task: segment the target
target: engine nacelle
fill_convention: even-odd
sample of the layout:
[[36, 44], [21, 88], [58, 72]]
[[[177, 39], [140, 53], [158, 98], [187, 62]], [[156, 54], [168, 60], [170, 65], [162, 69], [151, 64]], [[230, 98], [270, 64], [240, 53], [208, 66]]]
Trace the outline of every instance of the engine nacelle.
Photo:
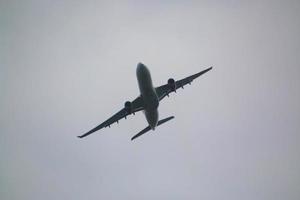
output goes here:
[[126, 109], [127, 113], [131, 114], [132, 112], [132, 103], [130, 101], [126, 101], [124, 105], [125, 109]]
[[172, 91], [176, 92], [176, 83], [174, 79], [173, 78], [169, 78], [171, 79], [168, 79], [168, 85], [171, 90]]

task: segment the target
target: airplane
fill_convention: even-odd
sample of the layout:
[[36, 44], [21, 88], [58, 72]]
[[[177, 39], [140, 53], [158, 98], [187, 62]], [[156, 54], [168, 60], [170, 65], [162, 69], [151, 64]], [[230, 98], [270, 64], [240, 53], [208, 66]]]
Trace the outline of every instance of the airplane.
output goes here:
[[174, 115], [161, 120], [159, 120], [159, 116], [158, 111], [159, 103], [164, 97], [169, 96], [170, 93], [174, 92], [176, 93], [177, 89], [181, 88], [183, 89], [185, 85], [190, 84], [195, 79], [212, 69], [212, 67], [206, 69], [200, 72], [180, 80], [176, 81], [172, 78], [168, 79], [167, 84], [156, 87], [153, 86], [151, 77], [150, 72], [146, 66], [142, 63], [138, 63], [136, 70], [136, 74], [138, 82], [140, 92], [140, 96], [139, 96], [131, 102], [130, 101], [126, 101], [123, 108], [118, 112], [107, 120], [102, 123], [96, 127], [84, 134], [77, 137], [81, 138], [85, 137], [103, 128], [109, 127], [113, 124], [124, 118], [126, 119], [128, 115], [134, 114], [139, 111], [143, 111], [146, 119], [148, 123], [147, 127], [132, 137], [131, 140], [133, 140], [151, 130], [155, 130], [156, 127], [174, 118]]

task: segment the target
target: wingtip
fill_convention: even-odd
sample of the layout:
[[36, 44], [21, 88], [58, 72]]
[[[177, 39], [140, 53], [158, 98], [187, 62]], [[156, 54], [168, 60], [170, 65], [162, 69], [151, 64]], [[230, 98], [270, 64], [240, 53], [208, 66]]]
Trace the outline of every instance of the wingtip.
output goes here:
[[137, 137], [137, 135], [134, 135], [131, 139], [131, 141], [135, 140]]

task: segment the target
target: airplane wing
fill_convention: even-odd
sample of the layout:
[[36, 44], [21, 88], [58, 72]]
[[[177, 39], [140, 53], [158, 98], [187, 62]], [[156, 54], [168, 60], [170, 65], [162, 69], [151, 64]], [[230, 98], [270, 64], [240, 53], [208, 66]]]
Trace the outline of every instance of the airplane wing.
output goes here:
[[[126, 102], [125, 105], [125, 107], [121, 109], [121, 110], [111, 117], [96, 127], [84, 134], [77, 137], [81, 138], [85, 137], [103, 128], [110, 127], [110, 125], [111, 125], [116, 122], [118, 123], [118, 121], [124, 118], [126, 119], [127, 116], [131, 114], [136, 114], [134, 113], [144, 109], [142, 97], [140, 96], [133, 101], [131, 102]], [[130, 105], [130, 109], [129, 107], [126, 107], [126, 103], [127, 103]]]
[[166, 96], [167, 96], [172, 92], [177, 92], [175, 91], [179, 88], [183, 88], [186, 84], [191, 84], [192, 81], [200, 76], [205, 73], [211, 70], [213, 68], [211, 67], [210, 67], [198, 73], [185, 78], [177, 81], [174, 81], [174, 79], [170, 79], [168, 80], [168, 84], [163, 85], [156, 88], [156, 92], [158, 96], [159, 100], [161, 100]]

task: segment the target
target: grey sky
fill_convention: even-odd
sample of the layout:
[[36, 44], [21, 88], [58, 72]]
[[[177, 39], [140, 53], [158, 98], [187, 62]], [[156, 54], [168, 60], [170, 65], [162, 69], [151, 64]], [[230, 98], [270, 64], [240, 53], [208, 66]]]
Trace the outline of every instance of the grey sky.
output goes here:
[[[61, 199], [176, 199], [295, 200], [300, 199], [300, 65], [300, 1], [119, 1], [0, 1], [0, 8], [0, 132], [0, 200]], [[140, 113], [126, 121], [122, 120], [119, 125], [98, 132], [82, 140], [76, 138], [120, 109], [126, 100], [132, 100], [139, 94], [134, 68], [138, 62], [143, 62], [150, 69], [155, 86], [163, 84], [171, 77], [178, 79], [200, 71], [211, 65], [215, 68], [188, 87], [160, 103], [160, 118], [175, 115], [175, 119], [132, 142], [130, 138], [147, 125], [144, 116]]]

